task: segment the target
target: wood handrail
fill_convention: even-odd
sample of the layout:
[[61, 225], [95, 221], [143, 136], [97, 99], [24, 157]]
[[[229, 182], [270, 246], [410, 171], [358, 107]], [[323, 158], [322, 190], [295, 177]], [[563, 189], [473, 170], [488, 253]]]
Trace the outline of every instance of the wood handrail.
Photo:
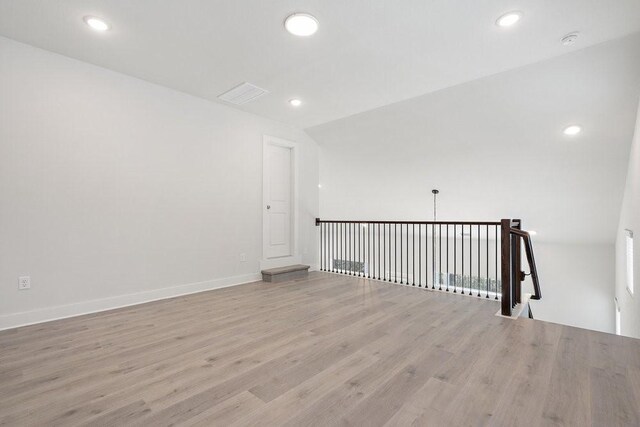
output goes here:
[[498, 226], [502, 223], [498, 221], [400, 221], [360, 220], [324, 220], [316, 217], [316, 226], [317, 226], [323, 223], [342, 223], [344, 224], [349, 223], [372, 224], [409, 224], [446, 225], [494, 225]]
[[525, 249], [531, 277], [534, 288], [534, 294], [531, 298], [535, 300], [541, 300], [541, 293], [537, 269], [533, 252], [533, 248], [531, 238], [529, 233], [523, 230], [511, 227], [509, 232], [513, 235], [519, 236], [524, 240], [525, 244]]

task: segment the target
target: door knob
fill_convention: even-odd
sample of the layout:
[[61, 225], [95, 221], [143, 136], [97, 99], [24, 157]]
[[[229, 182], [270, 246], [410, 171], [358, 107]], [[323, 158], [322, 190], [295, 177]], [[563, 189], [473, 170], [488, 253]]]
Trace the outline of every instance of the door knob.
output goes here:
[[271, 207], [272, 206], [268, 205], [265, 207], [269, 210]]

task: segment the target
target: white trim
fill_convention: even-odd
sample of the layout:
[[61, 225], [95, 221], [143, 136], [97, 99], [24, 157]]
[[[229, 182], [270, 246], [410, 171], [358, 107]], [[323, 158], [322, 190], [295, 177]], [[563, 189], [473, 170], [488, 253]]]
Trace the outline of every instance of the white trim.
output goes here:
[[522, 302], [515, 305], [512, 310], [512, 315], [508, 316], [502, 315], [501, 310], [498, 310], [495, 315], [499, 317], [510, 319], [516, 319], [520, 317], [528, 318], [529, 307], [531, 300], [532, 294], [526, 293], [521, 296]]
[[[267, 263], [274, 260], [279, 266], [291, 264], [281, 264], [286, 261], [290, 258], [299, 258], [299, 175], [298, 171], [299, 161], [299, 151], [298, 146], [295, 142], [267, 135], [263, 135], [263, 201], [262, 205], [263, 219], [263, 251], [261, 263]], [[291, 250], [291, 255], [286, 257], [274, 258], [269, 259], [266, 257], [267, 249], [267, 216], [264, 210], [268, 199], [266, 184], [266, 161], [265, 154], [267, 145], [272, 145], [290, 148], [292, 153], [292, 208], [291, 219], [292, 223]]]
[[10, 329], [18, 327], [99, 312], [165, 299], [248, 283], [261, 281], [261, 274], [249, 274], [174, 286], [153, 290], [117, 296], [65, 305], [50, 307], [0, 316], [0, 330]]
[[625, 229], [626, 234], [625, 239], [625, 280], [626, 288], [629, 294], [633, 297], [635, 288], [634, 277], [634, 235], [632, 230]]
[[617, 335], [621, 335], [621, 309], [617, 297], [614, 297], [615, 311], [615, 334]]

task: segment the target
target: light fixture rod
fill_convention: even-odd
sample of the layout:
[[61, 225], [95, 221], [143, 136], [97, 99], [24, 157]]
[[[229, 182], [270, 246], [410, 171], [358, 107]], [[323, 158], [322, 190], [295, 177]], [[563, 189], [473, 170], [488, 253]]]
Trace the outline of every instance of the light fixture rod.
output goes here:
[[439, 190], [435, 189], [432, 190], [433, 196], [433, 204], [434, 202], [433, 209], [433, 214], [434, 222], [437, 221], [437, 195], [439, 194]]

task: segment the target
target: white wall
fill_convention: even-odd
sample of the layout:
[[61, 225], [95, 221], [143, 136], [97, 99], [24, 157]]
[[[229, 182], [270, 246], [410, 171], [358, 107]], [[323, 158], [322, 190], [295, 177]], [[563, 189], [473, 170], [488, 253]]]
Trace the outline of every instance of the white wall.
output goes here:
[[[640, 338], [640, 296], [637, 292], [640, 292], [640, 249], [640, 110], [639, 108], [635, 131], [629, 158], [627, 176], [616, 241], [616, 281], [615, 294], [619, 301], [621, 312], [621, 334], [633, 337]], [[625, 229], [633, 230], [634, 234], [634, 281], [635, 293], [633, 297], [626, 289], [626, 252]]]
[[[0, 37], [0, 328], [256, 279], [262, 250], [262, 136], [267, 134], [295, 141], [300, 145], [300, 251], [305, 263], [317, 263], [316, 229], [313, 222], [318, 212], [318, 171], [316, 145], [304, 132], [278, 123]], [[32, 289], [19, 292], [16, 284], [20, 275], [31, 275]], [[247, 263], [239, 263], [239, 253], [246, 253]]]
[[[538, 237], [548, 241], [613, 243], [622, 199], [629, 151], [634, 129], [640, 91], [640, 34], [606, 43], [546, 61], [449, 88], [306, 130], [321, 147], [321, 216], [327, 219], [353, 213], [364, 219], [419, 219], [432, 217], [432, 188], [439, 188], [439, 218], [451, 220], [492, 220], [500, 218], [522, 218], [526, 227], [538, 231]], [[567, 138], [561, 131], [570, 123], [580, 123], [584, 130], [577, 138]]]
[[[532, 311], [535, 319], [611, 333], [615, 333], [614, 294], [614, 278], [615, 274], [614, 261], [615, 253], [613, 244], [576, 244], [541, 242], [534, 239], [534, 249], [541, 285], [542, 299], [531, 303]], [[532, 292], [529, 277], [523, 288], [525, 292]], [[526, 261], [523, 268], [528, 272]]]

